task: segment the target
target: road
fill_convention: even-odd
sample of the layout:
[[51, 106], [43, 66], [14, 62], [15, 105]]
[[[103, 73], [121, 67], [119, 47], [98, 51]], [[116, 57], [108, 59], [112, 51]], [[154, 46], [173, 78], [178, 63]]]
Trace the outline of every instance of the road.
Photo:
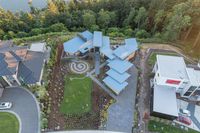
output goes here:
[[31, 93], [24, 89], [19, 87], [10, 87], [12, 88], [8, 88], [4, 89], [3, 96], [0, 98], [0, 102], [12, 102], [13, 106], [10, 111], [11, 111], [17, 114], [19, 117], [21, 121], [21, 133], [39, 133], [40, 131], [40, 116], [39, 107], [37, 102], [35, 98]]

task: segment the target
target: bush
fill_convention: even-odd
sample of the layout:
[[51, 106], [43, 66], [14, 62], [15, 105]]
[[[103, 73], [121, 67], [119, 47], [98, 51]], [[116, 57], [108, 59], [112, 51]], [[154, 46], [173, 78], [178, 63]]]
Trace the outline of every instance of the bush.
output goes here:
[[107, 34], [111, 37], [124, 37], [125, 35], [121, 32], [119, 28], [113, 27], [109, 28], [108, 27]]
[[42, 30], [39, 28], [34, 28], [36, 29], [32, 29], [30, 33], [31, 36], [42, 34]]
[[114, 32], [119, 32], [121, 30], [119, 28], [115, 27], [110, 27], [112, 28], [108, 28], [107, 31], [108, 34]]
[[142, 29], [143, 30], [136, 30], [136, 32], [135, 36], [138, 38], [146, 38], [150, 37], [150, 35], [146, 30]]
[[92, 25], [90, 28], [91, 31], [96, 31], [100, 29], [98, 25]]
[[28, 33], [24, 32], [18, 32], [16, 36], [19, 38], [27, 37], [28, 35]]
[[12, 31], [8, 31], [7, 35], [7, 39], [12, 39], [16, 37], [15, 33]]
[[67, 31], [67, 29], [64, 24], [61, 23], [57, 23], [52, 25], [46, 30], [49, 32], [56, 32]]
[[3, 39], [3, 37], [5, 33], [1, 28], [0, 30], [0, 39]]
[[130, 28], [127, 28], [123, 29], [123, 32], [125, 36], [129, 37], [133, 36], [134, 31], [132, 31], [134, 30]]

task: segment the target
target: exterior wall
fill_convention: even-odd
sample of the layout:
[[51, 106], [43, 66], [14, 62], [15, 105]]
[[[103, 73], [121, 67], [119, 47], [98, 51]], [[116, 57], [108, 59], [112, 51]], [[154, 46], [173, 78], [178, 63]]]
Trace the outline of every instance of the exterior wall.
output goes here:
[[[178, 91], [178, 89], [184, 81], [184, 80], [170, 78], [168, 77], [164, 77], [159, 74], [159, 72], [158, 70], [155, 74], [154, 81], [157, 85], [161, 85], [166, 86], [175, 87]], [[173, 84], [167, 83], [167, 80], [171, 80], [180, 81], [180, 83], [178, 84]]]

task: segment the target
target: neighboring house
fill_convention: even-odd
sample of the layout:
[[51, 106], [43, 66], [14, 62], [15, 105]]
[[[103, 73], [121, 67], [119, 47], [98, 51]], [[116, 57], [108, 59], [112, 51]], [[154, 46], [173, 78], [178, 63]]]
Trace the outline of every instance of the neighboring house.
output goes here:
[[[176, 100], [176, 94], [179, 94], [181, 97], [188, 98], [192, 97], [197, 94], [196, 91], [200, 90], [200, 70], [195, 70], [197, 69], [187, 67], [186, 65], [183, 57], [174, 56], [158, 55], [157, 56], [157, 61], [154, 66], [153, 71], [155, 74], [153, 81], [152, 92], [152, 106], [151, 111], [152, 109], [152, 114], [156, 115], [173, 119], [174, 118], [178, 116], [178, 112]], [[165, 105], [170, 105], [170, 107], [166, 107]]]
[[74, 38], [68, 41], [63, 44], [64, 48], [64, 52], [63, 57], [64, 58], [72, 56], [81, 56], [85, 55], [90, 52], [94, 52], [95, 70], [95, 74], [98, 76], [100, 72], [100, 67], [99, 69], [100, 61], [100, 57], [103, 57], [107, 62], [107, 66], [111, 69], [105, 73], [107, 74], [103, 80], [103, 81], [114, 93], [118, 94], [124, 89], [125, 89], [128, 84], [127, 80], [130, 76], [127, 72], [132, 66], [133, 64], [128, 61], [129, 59], [133, 58], [134, 53], [136, 52], [138, 48], [138, 44], [135, 38], [126, 39], [124, 45], [121, 45], [115, 49], [112, 48], [110, 44], [110, 38], [107, 36], [103, 36], [102, 32], [98, 31], [94, 31], [94, 33], [92, 33], [88, 31], [83, 31], [85, 32], [80, 33]]
[[9, 43], [7, 43], [11, 41], [7, 41], [3, 42], [0, 42], [0, 63], [1, 61], [0, 68], [0, 76], [11, 86], [15, 86], [24, 84], [29, 85], [36, 85], [34, 84], [41, 85], [43, 70], [44, 65], [47, 59], [46, 56], [46, 48], [45, 43], [32, 44], [30, 47], [26, 46], [17, 46], [13, 44]]

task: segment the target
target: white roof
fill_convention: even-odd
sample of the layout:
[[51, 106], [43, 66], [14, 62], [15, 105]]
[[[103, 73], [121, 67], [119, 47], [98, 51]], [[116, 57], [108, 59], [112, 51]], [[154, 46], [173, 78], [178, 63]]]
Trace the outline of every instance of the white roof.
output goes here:
[[200, 86], [200, 71], [196, 70], [193, 68], [186, 68], [188, 75], [191, 85], [196, 86]]
[[37, 42], [39, 43], [32, 43], [30, 49], [29, 50], [37, 52], [44, 52], [45, 48], [45, 43]]
[[157, 59], [158, 69], [160, 70], [160, 74], [161, 76], [175, 79], [183, 79], [188, 80], [188, 76], [186, 70], [186, 65], [184, 61], [183, 57], [174, 56], [158, 55], [157, 54]]
[[153, 102], [153, 111], [155, 112], [177, 117], [178, 115], [178, 110], [176, 96], [176, 89], [173, 87], [163, 86], [159, 86], [155, 85], [154, 87]]

